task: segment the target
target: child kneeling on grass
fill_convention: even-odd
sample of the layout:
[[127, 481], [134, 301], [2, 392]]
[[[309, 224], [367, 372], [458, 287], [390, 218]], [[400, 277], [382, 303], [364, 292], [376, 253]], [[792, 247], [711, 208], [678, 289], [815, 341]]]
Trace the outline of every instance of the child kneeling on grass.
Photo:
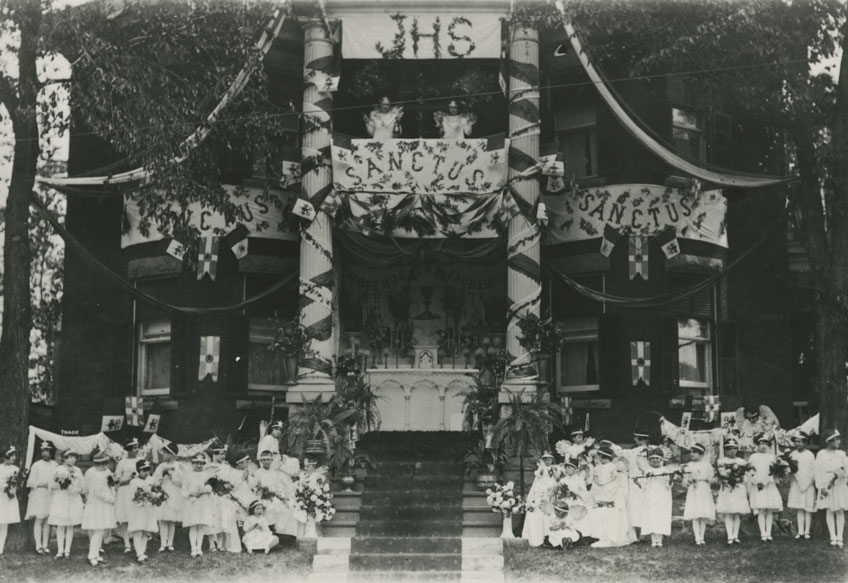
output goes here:
[[265, 506], [261, 500], [254, 500], [249, 506], [249, 516], [245, 521], [243, 526], [244, 534], [242, 539], [247, 551], [251, 554], [256, 550], [263, 550], [266, 554], [270, 552], [270, 549], [276, 547], [279, 543], [278, 537], [272, 534], [269, 526], [269, 522], [265, 515]]

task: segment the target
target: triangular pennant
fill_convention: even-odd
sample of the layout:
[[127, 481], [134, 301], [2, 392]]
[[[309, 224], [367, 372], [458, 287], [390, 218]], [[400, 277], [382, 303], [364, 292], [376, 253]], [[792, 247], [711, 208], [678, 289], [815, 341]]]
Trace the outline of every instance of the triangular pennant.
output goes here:
[[282, 188], [286, 188], [302, 183], [301, 170], [301, 163], [294, 161], [282, 160], [281, 177], [279, 183]]
[[648, 251], [646, 238], [638, 235], [631, 235], [629, 238], [629, 247], [628, 251], [629, 261], [629, 279], [632, 280], [639, 276], [643, 281], [648, 281]]
[[143, 401], [140, 397], [130, 396], [125, 397], [125, 407], [126, 421], [128, 425], [137, 426], [142, 425], [143, 413]]
[[564, 178], [560, 176], [547, 176], [546, 191], [552, 193], [557, 193], [561, 192], [566, 189], [566, 184]]
[[237, 259], [241, 259], [248, 255], [248, 239], [249, 231], [243, 224], [239, 224], [236, 228], [226, 235], [225, 239], [227, 244], [231, 249]]
[[102, 419], [100, 432], [107, 432], [119, 431], [123, 428], [124, 420], [124, 416], [120, 415], [103, 415]]
[[705, 405], [706, 419], [709, 423], [714, 421], [719, 417], [721, 403], [720, 402], [720, 396], [716, 395], [709, 395], [705, 397]]
[[292, 209], [292, 214], [299, 217], [310, 221], [314, 219], [316, 214], [314, 207], [308, 200], [298, 198]]
[[199, 248], [197, 268], [197, 280], [201, 280], [207, 273], [213, 282], [217, 275], [218, 252], [219, 242], [217, 237], [211, 236], [201, 238]]
[[632, 385], [636, 386], [641, 380], [645, 385], [650, 386], [650, 370], [651, 366], [650, 353], [650, 342], [644, 341], [634, 341], [630, 343], [631, 352]]
[[157, 433], [159, 427], [161, 415], [157, 414], [150, 414], [144, 427], [143, 431], [147, 433]]
[[200, 359], [198, 377], [200, 381], [211, 375], [213, 381], [217, 382], [218, 378], [220, 354], [220, 336], [202, 336], [200, 340]]
[[680, 249], [678, 241], [676, 237], [676, 231], [672, 226], [662, 231], [656, 238], [666, 258], [670, 259], [679, 254], [680, 254]]
[[599, 253], [605, 257], [609, 258], [615, 246], [621, 237], [621, 233], [610, 224], [605, 224], [603, 236]]
[[186, 247], [182, 243], [175, 239], [171, 239], [166, 249], [166, 253], [170, 255], [176, 259], [182, 261], [187, 251]]
[[560, 148], [559, 142], [553, 142], [548, 144], [543, 144], [540, 148], [540, 162], [542, 166], [541, 173], [547, 176], [557, 176], [561, 177], [565, 175], [564, 158]]

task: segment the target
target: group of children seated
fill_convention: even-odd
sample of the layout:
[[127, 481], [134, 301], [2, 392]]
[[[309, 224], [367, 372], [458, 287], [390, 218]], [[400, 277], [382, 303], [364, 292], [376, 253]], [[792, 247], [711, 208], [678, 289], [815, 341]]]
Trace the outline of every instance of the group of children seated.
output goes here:
[[177, 525], [187, 528], [192, 557], [202, 556], [204, 537], [210, 551], [261, 551], [266, 553], [279, 544], [280, 535], [296, 537], [303, 529], [302, 517], [295, 512], [295, 484], [297, 480], [314, 481], [320, 486], [326, 483], [325, 468], [317, 468], [307, 459], [301, 472], [299, 459], [280, 455], [278, 438], [282, 425], [277, 422], [260, 444], [257, 469], [246, 452], [231, 463], [226, 460], [227, 448], [218, 444], [191, 457], [189, 465], [179, 460], [177, 445], [168, 444], [158, 452], [159, 463], [155, 465], [139, 456], [139, 442], [135, 437], [124, 444], [126, 455], [117, 461], [104, 452], [94, 453], [91, 467], [84, 473], [77, 467], [78, 453], [70, 450], [62, 452], [61, 463], [54, 460], [54, 447], [48, 442], [41, 444], [41, 459], [32, 464], [24, 483], [16, 465], [17, 452], [13, 446], [5, 450], [0, 470], [0, 556], [4, 549], [8, 525], [20, 522], [18, 488], [30, 490], [24, 520], [32, 520], [36, 553], [50, 554], [50, 531], [55, 526], [57, 548], [56, 559], [69, 558], [76, 526], [89, 534], [88, 560], [93, 567], [105, 563], [102, 546], [111, 530], [123, 540], [123, 553], [134, 553], [138, 562], [148, 561], [147, 543], [154, 533], [159, 534], [159, 552], [173, 552]]
[[628, 545], [649, 534], [652, 547], [663, 547], [663, 538], [671, 535], [673, 498], [672, 487], [676, 481], [686, 490], [683, 519], [691, 522], [695, 545], [704, 545], [706, 526], [719, 515], [723, 517], [728, 546], [738, 544], [741, 518], [752, 513], [757, 517], [761, 540], [765, 543], [772, 541], [774, 515], [785, 508], [778, 483], [788, 483], [787, 508], [796, 511], [797, 529], [796, 539], [810, 539], [810, 528], [814, 511], [824, 510], [832, 547], [843, 547], [844, 510], [848, 509], [848, 463], [837, 429], [825, 433], [821, 450], [815, 456], [808, 448], [809, 436], [801, 430], [794, 435], [793, 448], [777, 455], [771, 435], [761, 434], [755, 437], [756, 450], [746, 459], [739, 456], [739, 442], [730, 436], [722, 444], [723, 453], [712, 463], [709, 448], [701, 444], [690, 445], [687, 463], [670, 463], [671, 448], [648, 445], [649, 433], [639, 429], [634, 434], [635, 448], [624, 449], [608, 441], [588, 439], [579, 428], [571, 434], [572, 439], [558, 442], [555, 449], [565, 460], [557, 466], [553, 454], [547, 450], [541, 457], [526, 502], [526, 512], [522, 535], [533, 546], [549, 545], [566, 548], [582, 539], [594, 540], [592, 547], [611, 547]]

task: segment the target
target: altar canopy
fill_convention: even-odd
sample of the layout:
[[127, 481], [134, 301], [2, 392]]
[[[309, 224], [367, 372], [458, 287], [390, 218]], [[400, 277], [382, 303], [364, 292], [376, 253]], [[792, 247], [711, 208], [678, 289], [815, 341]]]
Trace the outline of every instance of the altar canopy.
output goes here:
[[701, 241], [728, 248], [726, 223], [727, 203], [720, 190], [689, 192], [681, 189], [654, 185], [629, 184], [625, 185], [614, 185], [549, 196], [544, 198], [550, 219], [547, 243], [554, 244], [601, 238], [607, 224], [622, 234], [627, 233], [646, 237], [656, 235], [669, 228], [675, 228], [677, 238]]

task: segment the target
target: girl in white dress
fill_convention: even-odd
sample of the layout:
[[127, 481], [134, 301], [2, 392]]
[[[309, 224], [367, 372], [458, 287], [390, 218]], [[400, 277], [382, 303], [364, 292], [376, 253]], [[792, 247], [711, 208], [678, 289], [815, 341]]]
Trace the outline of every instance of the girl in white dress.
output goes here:
[[20, 523], [20, 512], [16, 489], [12, 487], [7, 488], [13, 493], [11, 498], [6, 492], [8, 483], [15, 478], [19, 471], [18, 467], [14, 465], [17, 457], [17, 449], [13, 446], [9, 446], [3, 454], [3, 462], [0, 466], [0, 556], [3, 556], [8, 529], [8, 524]]
[[118, 483], [115, 506], [115, 513], [118, 526], [117, 530], [124, 543], [124, 554], [132, 552], [129, 533], [127, 525], [131, 508], [133, 494], [130, 490], [129, 483], [135, 475], [139, 443], [137, 438], [133, 438], [125, 442], [126, 456], [118, 462], [114, 472]]
[[554, 458], [552, 454], [546, 451], [542, 455], [534, 474], [534, 481], [527, 496], [527, 509], [521, 537], [528, 540], [529, 546], [537, 547], [542, 545], [548, 533], [549, 522], [553, 515], [554, 489], [560, 476], [559, 469], [553, 465]]
[[283, 429], [283, 423], [280, 421], [275, 421], [268, 427], [267, 434], [263, 436], [258, 445], [257, 452], [257, 457], [265, 451], [271, 452], [273, 457], [272, 464], [272, 469], [278, 469], [281, 460], [280, 449], [280, 441]]
[[749, 498], [749, 504], [751, 509], [757, 516], [762, 542], [773, 541], [771, 532], [774, 512], [780, 512], [783, 508], [782, 499], [774, 478], [770, 473], [771, 466], [775, 461], [776, 457], [771, 452], [771, 439], [762, 433], [754, 438], [757, 451], [750, 456], [748, 461], [753, 471], [750, 477]]
[[205, 470], [207, 459], [204, 453], [198, 453], [192, 460], [192, 471], [185, 474], [183, 480], [182, 492], [185, 502], [183, 509], [182, 522], [183, 526], [189, 528], [189, 536], [191, 547], [191, 557], [202, 557], [202, 543], [205, 530], [212, 522], [215, 509], [211, 486], [205, 483], [210, 476]]
[[[745, 483], [741, 482], [731, 486], [727, 484], [722, 484], [716, 501], [716, 513], [724, 515], [728, 544], [739, 544], [739, 531], [741, 524], [741, 516], [750, 513]], [[738, 441], [730, 437], [724, 444], [725, 456], [717, 461], [716, 473], [720, 480], [730, 469], [747, 466], [746, 462], [741, 458], [737, 457]]]
[[87, 489], [86, 494], [86, 502], [82, 522], [82, 529], [88, 531], [89, 537], [89, 544], [88, 559], [91, 565], [95, 566], [105, 561], [100, 554], [104, 538], [108, 530], [115, 528], [116, 524], [114, 509], [115, 497], [115, 489], [110, 482], [114, 482], [114, 478], [108, 467], [111, 458], [103, 452], [98, 452], [93, 459], [94, 466], [86, 472]]
[[[213, 519], [206, 530], [210, 551], [218, 551], [231, 550], [235, 552], [240, 552], [240, 544], [238, 540], [238, 531], [236, 521], [235, 501], [230, 496], [221, 496], [213, 495], [214, 508]], [[206, 467], [206, 473], [231, 484], [235, 487], [233, 469], [227, 462], [225, 457], [227, 449], [225, 446], [215, 446], [212, 450], [212, 461]], [[232, 547], [233, 532], [235, 537], [237, 548]], [[230, 546], [227, 545], [229, 538]]]
[[684, 467], [682, 485], [687, 488], [683, 519], [691, 521], [696, 546], [705, 545], [705, 534], [707, 523], [715, 520], [715, 506], [710, 485], [714, 480], [715, 474], [713, 468], [708, 461], [704, 460], [706, 449], [702, 444], [694, 444], [690, 450], [690, 460]]
[[265, 506], [263, 502], [259, 500], [255, 500], [249, 504], [249, 515], [244, 524], [244, 530], [243, 543], [248, 552], [252, 554], [254, 550], [263, 550], [266, 554], [270, 552], [270, 549], [276, 547], [279, 543], [278, 537], [273, 535], [269, 527], [268, 519], [265, 515]]
[[273, 457], [271, 451], [263, 451], [259, 457], [260, 467], [254, 472], [253, 477], [257, 494], [261, 488], [269, 491], [270, 499], [261, 500], [265, 508], [264, 515], [273, 527], [277, 534], [297, 535], [297, 522], [292, 512], [293, 500], [293, 490], [289, 491], [288, 485], [284, 479], [282, 472], [272, 469]]
[[133, 496], [128, 519], [128, 530], [131, 535], [138, 562], [143, 563], [148, 559], [146, 552], [147, 543], [150, 533], [157, 532], [157, 507], [147, 500], [137, 500], [139, 491], [150, 495], [154, 482], [150, 474], [152, 467], [148, 460], [139, 460], [136, 464], [136, 474], [129, 484]]
[[615, 455], [612, 448], [607, 445], [602, 445], [597, 452], [598, 465], [594, 469], [592, 493], [596, 506], [591, 513], [592, 528], [598, 541], [591, 545], [596, 548], [613, 547], [628, 545], [635, 541], [635, 536], [629, 525], [627, 514], [626, 484], [627, 474], [624, 461], [622, 463], [621, 480], [619, 474], [619, 468], [613, 460]]
[[813, 514], [815, 510], [816, 492], [815, 483], [815, 455], [806, 448], [809, 438], [807, 433], [800, 431], [793, 439], [796, 449], [790, 453], [789, 457], [797, 462], [797, 470], [792, 477], [787, 502], [787, 508], [796, 509], [798, 531], [794, 538], [810, 539], [810, 530]]
[[[592, 508], [594, 504], [591, 494], [588, 492], [585, 480], [582, 474], [579, 473], [580, 460], [577, 458], [572, 458], [565, 461], [564, 466], [565, 475], [559, 479], [559, 484], [566, 485], [577, 501], [572, 501], [568, 502], [569, 507], [573, 507], [576, 503], [582, 505], [587, 511], [584, 516], [579, 519], [574, 519], [573, 512], [569, 522], [572, 528], [578, 531], [582, 537], [595, 537], [592, 528], [592, 524], [589, 518], [588, 510]], [[554, 544], [552, 540], [550, 544]]]
[[48, 524], [56, 526], [57, 548], [56, 560], [62, 557], [69, 559], [74, 533], [74, 527], [82, 524], [84, 509], [84, 504], [82, 496], [84, 489], [84, 481], [82, 473], [76, 465], [77, 459], [77, 454], [70, 450], [63, 453], [63, 464], [55, 468], [51, 484], [52, 495], [48, 517]]
[[160, 545], [159, 552], [175, 551], [173, 546], [177, 523], [181, 521], [183, 512], [184, 500], [181, 487], [185, 468], [176, 458], [178, 451], [177, 446], [171, 442], [162, 447], [161, 454], [163, 461], [157, 466], [153, 476], [153, 482], [161, 487], [168, 497], [162, 505], [158, 507], [157, 512], [159, 523]]
[[37, 461], [31, 466], [27, 481], [27, 486], [29, 494], [25, 519], [34, 521], [33, 529], [36, 551], [39, 554], [49, 553], [49, 544], [50, 526], [47, 522], [50, 504], [51, 493], [50, 486], [52, 479], [53, 473], [58, 464], [53, 458], [54, 448], [50, 442], [44, 441], [41, 445], [41, 459]]
[[848, 460], [844, 451], [840, 450], [841, 436], [838, 430], [834, 429], [825, 434], [825, 447], [819, 451], [816, 457], [816, 475], [815, 482], [819, 492], [816, 504], [817, 510], [825, 510], [828, 530], [831, 538], [830, 544], [841, 548], [843, 544], [844, 512], [848, 507], [848, 484], [845, 479], [848, 474]]
[[659, 548], [663, 546], [663, 536], [670, 536], [671, 530], [672, 498], [670, 477], [663, 466], [664, 460], [663, 451], [659, 448], [651, 449], [648, 455], [648, 462], [650, 466], [644, 473], [645, 477], [638, 481], [642, 482], [641, 511], [641, 529], [642, 534], [651, 535], [652, 547]]

